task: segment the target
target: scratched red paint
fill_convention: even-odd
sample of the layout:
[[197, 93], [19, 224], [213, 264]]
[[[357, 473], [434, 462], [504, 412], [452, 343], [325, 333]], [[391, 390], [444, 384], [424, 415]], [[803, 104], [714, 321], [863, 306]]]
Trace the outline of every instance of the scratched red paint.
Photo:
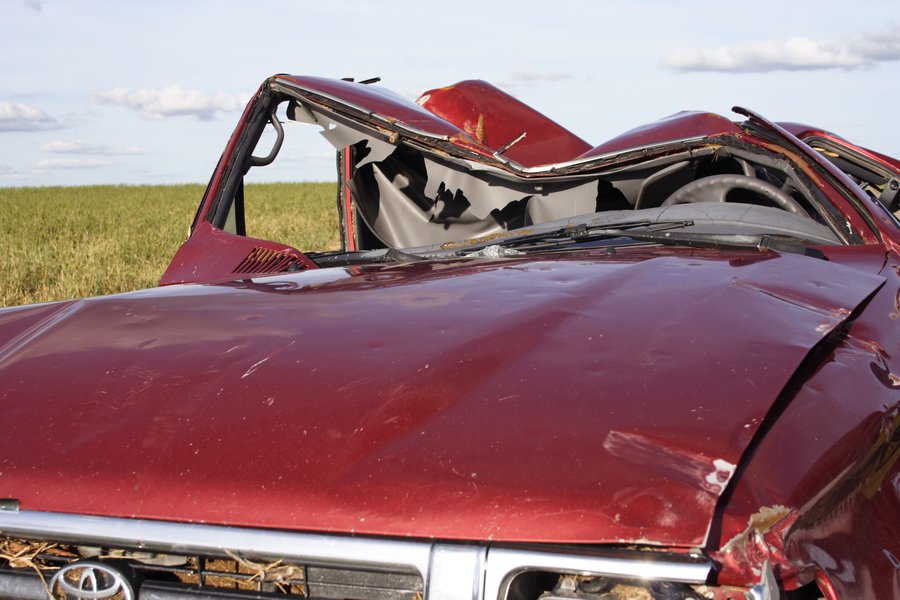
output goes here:
[[[29, 509], [392, 535], [520, 541], [605, 542], [644, 540], [660, 544], [702, 546], [721, 486], [708, 484], [720, 464], [735, 464], [772, 402], [809, 349], [884, 281], [879, 277], [807, 257], [690, 252], [685, 255], [609, 260], [584, 252], [557, 259], [368, 268], [327, 283], [304, 273], [229, 284], [164, 288], [72, 304], [65, 318], [34, 325], [26, 342], [1, 364], [6, 384], [1, 410], [15, 427], [6, 432], [1, 495], [14, 495]], [[52, 359], [56, 367], [36, 381], [34, 371]], [[661, 314], [658, 290], [666, 289], [667, 307]]]

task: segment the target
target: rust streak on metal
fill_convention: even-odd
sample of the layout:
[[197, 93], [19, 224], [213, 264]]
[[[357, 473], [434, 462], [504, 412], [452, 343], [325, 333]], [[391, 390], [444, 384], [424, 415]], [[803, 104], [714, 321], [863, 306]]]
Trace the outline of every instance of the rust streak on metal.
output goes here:
[[480, 144], [484, 144], [484, 113], [479, 113], [477, 121], [474, 127], [467, 123], [465, 131], [475, 139]]

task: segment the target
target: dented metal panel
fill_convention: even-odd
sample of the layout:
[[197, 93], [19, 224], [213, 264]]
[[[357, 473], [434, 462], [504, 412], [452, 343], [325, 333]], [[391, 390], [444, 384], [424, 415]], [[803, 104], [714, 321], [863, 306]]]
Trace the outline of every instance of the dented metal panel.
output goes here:
[[[426, 262], [388, 267], [325, 269], [221, 285], [178, 286], [88, 301], [32, 338], [0, 364], [5, 387], [0, 408], [14, 427], [7, 431], [0, 496], [17, 496], [25, 509], [212, 522], [251, 526], [458, 539], [703, 546], [717, 501], [771, 405], [806, 354], [884, 282], [882, 278], [805, 256], [691, 251], [607, 258], [599, 251], [535, 260]], [[36, 382], [33, 366], [65, 350], [67, 359]]]
[[[815, 361], [800, 371], [788, 393], [776, 406], [722, 513], [721, 532], [710, 544], [722, 547], [714, 557], [723, 564], [722, 581], [740, 581], [757, 572], [765, 560], [779, 567], [780, 578], [788, 584], [820, 579], [820, 587], [833, 589], [841, 597], [892, 597], [896, 590], [897, 556], [900, 537], [900, 406], [900, 361], [896, 351], [900, 346], [900, 328], [892, 325], [900, 319], [900, 268], [895, 258], [881, 271], [887, 281], [859, 314], [851, 319], [822, 347]], [[762, 527], [756, 519], [766, 513], [771, 516]], [[740, 534], [749, 519], [750, 527]]]

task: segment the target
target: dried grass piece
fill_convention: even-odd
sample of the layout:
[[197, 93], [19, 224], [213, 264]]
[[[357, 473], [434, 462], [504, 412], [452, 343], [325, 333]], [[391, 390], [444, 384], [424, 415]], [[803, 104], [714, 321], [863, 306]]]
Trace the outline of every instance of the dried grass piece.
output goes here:
[[55, 570], [59, 568], [37, 562], [39, 555], [47, 553], [57, 549], [57, 545], [46, 542], [34, 542], [5, 538], [0, 544], [0, 559], [6, 560], [11, 568], [31, 568], [37, 573], [50, 600], [55, 600], [43, 572], [45, 570]]
[[250, 581], [256, 580], [260, 583], [265, 582], [275, 583], [281, 590], [283, 585], [287, 585], [296, 584], [296, 582], [305, 580], [304, 568], [294, 565], [284, 564], [282, 559], [266, 564], [256, 562], [245, 559], [225, 549], [226, 554], [237, 562], [240, 566], [246, 568], [252, 575]]

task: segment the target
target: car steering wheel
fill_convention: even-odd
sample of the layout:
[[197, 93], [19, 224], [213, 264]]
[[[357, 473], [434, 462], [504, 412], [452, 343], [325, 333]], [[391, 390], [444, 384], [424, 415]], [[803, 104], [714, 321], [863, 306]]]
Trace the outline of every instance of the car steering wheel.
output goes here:
[[660, 206], [670, 206], [678, 204], [704, 202], [726, 202], [728, 194], [733, 190], [739, 189], [749, 191], [761, 196], [779, 208], [797, 215], [805, 215], [806, 213], [800, 204], [784, 191], [769, 183], [746, 175], [730, 174], [722, 174], [705, 177], [688, 183], [671, 194]]

